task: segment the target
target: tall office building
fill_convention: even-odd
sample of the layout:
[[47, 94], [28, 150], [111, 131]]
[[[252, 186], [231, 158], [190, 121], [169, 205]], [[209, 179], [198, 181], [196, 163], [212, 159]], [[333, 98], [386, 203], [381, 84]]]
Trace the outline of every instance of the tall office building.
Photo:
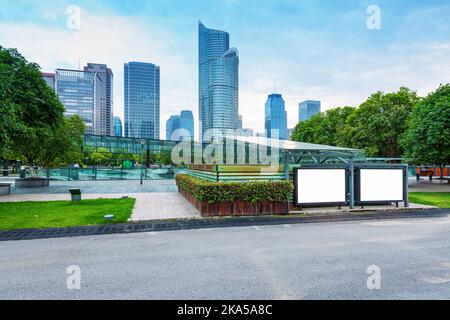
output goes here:
[[[207, 28], [199, 21], [199, 130], [200, 141], [203, 141], [203, 136], [208, 129], [218, 129], [225, 134], [227, 129], [235, 130], [238, 126], [238, 77], [239, 57], [237, 49], [233, 48], [229, 49], [229, 34], [226, 32]], [[206, 137], [207, 140], [212, 137]]]
[[56, 92], [65, 108], [65, 115], [69, 116], [78, 114], [86, 125], [86, 133], [91, 134], [100, 134], [100, 125], [99, 112], [103, 91], [103, 87], [102, 80], [98, 74], [87, 71], [63, 69], [56, 69]]
[[122, 121], [119, 117], [115, 116], [113, 118], [114, 136], [118, 137], [122, 137], [123, 135], [123, 130]]
[[104, 64], [89, 63], [84, 67], [84, 71], [92, 72], [98, 75], [101, 80], [102, 86], [102, 94], [101, 98], [100, 105], [97, 111], [97, 116], [99, 120], [98, 127], [98, 135], [104, 135], [109, 136], [113, 135], [113, 74], [111, 70]]
[[321, 112], [321, 102], [319, 101], [311, 100], [307, 100], [302, 102], [299, 104], [299, 121], [304, 121], [308, 120], [312, 116]]
[[194, 140], [194, 119], [192, 111], [188, 110], [182, 110], [180, 114], [180, 129], [183, 129], [184, 131], [182, 134], [182, 139], [185, 140]]
[[175, 140], [175, 141], [178, 140], [176, 136], [175, 138], [173, 135], [176, 129], [177, 130], [179, 128], [180, 122], [180, 116], [176, 115], [173, 115], [167, 120], [166, 125], [166, 140], [170, 141]]
[[285, 109], [285, 102], [283, 99], [281, 94], [274, 93], [269, 95], [267, 101], [265, 105], [265, 126], [266, 136], [269, 138], [274, 138], [282, 140], [287, 140], [287, 113]]
[[243, 129], [243, 117], [242, 115], [238, 115], [238, 125], [237, 129]]
[[45, 81], [46, 81], [47, 85], [55, 91], [56, 89], [56, 77], [55, 73], [42, 73], [42, 76]]
[[150, 63], [134, 62], [124, 63], [124, 110], [125, 114], [124, 125], [125, 131], [124, 133], [126, 137], [156, 139], [160, 139], [160, 67]]
[[173, 115], [167, 120], [166, 125], [166, 140], [183, 141], [194, 140], [194, 120], [193, 116], [192, 111], [188, 110], [184, 110], [178, 115]]

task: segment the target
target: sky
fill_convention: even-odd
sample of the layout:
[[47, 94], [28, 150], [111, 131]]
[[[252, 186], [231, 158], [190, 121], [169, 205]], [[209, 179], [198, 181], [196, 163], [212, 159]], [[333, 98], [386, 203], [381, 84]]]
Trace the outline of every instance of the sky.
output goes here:
[[[339, 106], [357, 106], [376, 91], [393, 92], [404, 85], [424, 96], [436, 89], [440, 83], [450, 83], [450, 2], [446, 0], [189, 0], [134, 0], [130, 1], [108, 0], [45, 0], [0, 0], [0, 45], [9, 48], [16, 48], [30, 61], [38, 63], [44, 72], [51, 72], [58, 68], [81, 68], [89, 62], [107, 64], [114, 72], [114, 114], [123, 118], [123, 64], [130, 61], [151, 62], [161, 67], [161, 138], [164, 138], [166, 119], [184, 109], [192, 110], [197, 121], [198, 114], [198, 21], [202, 21], [207, 27], [230, 32], [230, 46], [238, 48], [240, 56], [239, 79], [239, 113], [243, 115], [243, 126], [259, 132], [264, 131], [264, 104], [269, 94], [275, 91], [284, 97], [288, 114], [288, 127], [293, 128], [298, 120], [298, 103], [305, 100], [322, 100], [322, 111]], [[379, 28], [368, 27], [373, 20], [372, 5], [380, 9]], [[74, 16], [73, 5], [80, 9], [79, 20]]]

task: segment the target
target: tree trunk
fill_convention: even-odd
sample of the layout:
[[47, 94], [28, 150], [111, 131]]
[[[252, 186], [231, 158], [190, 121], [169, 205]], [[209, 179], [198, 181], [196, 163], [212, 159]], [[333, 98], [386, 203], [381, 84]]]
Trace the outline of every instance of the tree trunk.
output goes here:
[[444, 178], [444, 173], [445, 165], [440, 165], [440, 180], [443, 180]]

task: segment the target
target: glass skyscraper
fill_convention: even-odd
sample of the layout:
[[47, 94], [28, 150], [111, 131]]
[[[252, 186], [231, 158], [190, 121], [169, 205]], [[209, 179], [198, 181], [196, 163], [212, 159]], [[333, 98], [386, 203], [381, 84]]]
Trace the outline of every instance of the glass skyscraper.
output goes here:
[[56, 91], [59, 98], [65, 109], [65, 115], [69, 116], [78, 114], [86, 125], [86, 133], [91, 134], [100, 134], [99, 125], [99, 113], [102, 96], [102, 80], [97, 73], [86, 71], [62, 69], [56, 69]]
[[113, 117], [113, 118], [114, 136], [118, 137], [122, 137], [123, 135], [123, 129], [122, 122], [120, 118], [116, 116]]
[[102, 82], [102, 95], [98, 111], [98, 117], [99, 121], [98, 126], [98, 134], [101, 135], [112, 136], [114, 128], [113, 127], [113, 75], [112, 70], [108, 68], [105, 64], [88, 63], [84, 68], [84, 71], [89, 71], [97, 74], [101, 78]]
[[[192, 111], [188, 110], [183, 110], [180, 115], [172, 115], [166, 123], [166, 140], [173, 140], [178, 141], [185, 140], [183, 141], [190, 140], [194, 141], [194, 120], [193, 116]], [[183, 129], [179, 131], [177, 132], [175, 131], [179, 129]]]
[[273, 138], [283, 140], [287, 140], [287, 113], [285, 109], [285, 102], [281, 94], [274, 93], [269, 95], [267, 101], [265, 105], [265, 126], [266, 136], [269, 138]]
[[173, 140], [176, 141], [179, 139], [177, 137], [173, 136], [174, 132], [179, 128], [180, 122], [180, 116], [176, 115], [173, 115], [167, 120], [166, 125], [166, 140], [171, 141]]
[[[237, 49], [233, 48], [229, 49], [229, 33], [222, 31], [207, 28], [199, 21], [199, 132], [200, 141], [203, 141], [203, 136], [208, 129], [218, 129], [224, 133], [228, 129], [237, 129], [238, 125], [238, 77], [239, 57]], [[206, 136], [206, 141], [210, 138]]]
[[156, 139], [160, 139], [160, 67], [150, 63], [134, 62], [124, 63], [124, 106], [125, 120], [124, 118], [125, 137]]
[[321, 112], [321, 102], [319, 101], [311, 100], [307, 100], [305, 101], [300, 103], [299, 106], [299, 121], [304, 121], [308, 120], [312, 116]]

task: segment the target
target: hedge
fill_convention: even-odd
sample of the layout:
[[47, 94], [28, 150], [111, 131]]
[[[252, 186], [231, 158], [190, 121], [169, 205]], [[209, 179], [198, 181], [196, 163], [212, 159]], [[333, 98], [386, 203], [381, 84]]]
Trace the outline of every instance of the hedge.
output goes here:
[[178, 174], [176, 177], [176, 183], [179, 190], [190, 194], [198, 201], [206, 202], [210, 204], [239, 201], [245, 201], [254, 203], [263, 201], [280, 202], [284, 202], [288, 200], [293, 190], [293, 186], [291, 182], [287, 181], [266, 181], [244, 182], [212, 182], [194, 177], [184, 174]]

